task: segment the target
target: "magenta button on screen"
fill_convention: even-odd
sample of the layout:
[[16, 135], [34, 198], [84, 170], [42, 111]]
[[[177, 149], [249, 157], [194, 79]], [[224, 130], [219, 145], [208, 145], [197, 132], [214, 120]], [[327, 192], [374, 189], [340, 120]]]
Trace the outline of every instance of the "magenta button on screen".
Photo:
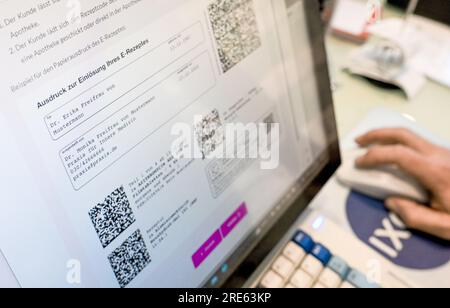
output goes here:
[[222, 238], [221, 234], [219, 230], [217, 230], [200, 248], [192, 257], [192, 260], [194, 264], [195, 268], [198, 268], [213, 251], [221, 242]]
[[227, 237], [231, 232], [242, 220], [248, 213], [247, 208], [245, 203], [243, 203], [226, 221], [221, 227], [221, 231], [223, 238]]

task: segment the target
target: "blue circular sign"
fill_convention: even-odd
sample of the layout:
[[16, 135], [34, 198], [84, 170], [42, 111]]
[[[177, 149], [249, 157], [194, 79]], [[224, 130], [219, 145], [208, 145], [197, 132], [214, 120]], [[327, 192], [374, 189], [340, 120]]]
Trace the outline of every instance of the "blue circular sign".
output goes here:
[[399, 219], [387, 211], [382, 201], [373, 199], [364, 195], [352, 191], [347, 200], [346, 212], [349, 223], [359, 239], [383, 255], [395, 264], [406, 268], [422, 270], [434, 269], [444, 265], [450, 261], [450, 242], [445, 241], [417, 232], [407, 230]]

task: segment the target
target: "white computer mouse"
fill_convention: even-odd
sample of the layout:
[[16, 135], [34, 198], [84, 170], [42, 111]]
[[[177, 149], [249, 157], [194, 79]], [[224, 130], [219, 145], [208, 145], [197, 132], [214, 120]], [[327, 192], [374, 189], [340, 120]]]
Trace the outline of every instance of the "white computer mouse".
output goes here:
[[377, 199], [384, 200], [390, 197], [402, 197], [414, 200], [421, 203], [425, 204], [430, 201], [430, 196], [426, 189], [416, 180], [402, 171], [397, 167], [392, 165], [371, 169], [361, 169], [356, 167], [356, 159], [366, 154], [368, 149], [360, 149], [347, 152], [343, 156], [343, 163], [337, 174], [337, 178], [343, 185], [347, 186], [356, 191]]

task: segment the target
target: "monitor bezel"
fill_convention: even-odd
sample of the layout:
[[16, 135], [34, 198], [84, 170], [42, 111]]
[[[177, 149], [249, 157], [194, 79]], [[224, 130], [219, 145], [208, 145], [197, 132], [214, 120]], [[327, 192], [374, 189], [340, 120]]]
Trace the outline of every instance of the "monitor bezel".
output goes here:
[[290, 229], [304, 211], [315, 196], [319, 193], [321, 189], [335, 173], [341, 163], [338, 134], [328, 67], [328, 62], [325, 45], [324, 26], [320, 17], [319, 6], [319, 1], [302, 0], [307, 19], [308, 34], [313, 54], [316, 82], [320, 91], [318, 91], [323, 114], [324, 116], [328, 141], [328, 146], [324, 153], [328, 159], [326, 163], [298, 197], [289, 205], [287, 209], [278, 220], [247, 253], [241, 256], [242, 262], [240, 262], [236, 269], [230, 269], [229, 277], [222, 283], [217, 286], [228, 288], [238, 288], [244, 286], [252, 275]]

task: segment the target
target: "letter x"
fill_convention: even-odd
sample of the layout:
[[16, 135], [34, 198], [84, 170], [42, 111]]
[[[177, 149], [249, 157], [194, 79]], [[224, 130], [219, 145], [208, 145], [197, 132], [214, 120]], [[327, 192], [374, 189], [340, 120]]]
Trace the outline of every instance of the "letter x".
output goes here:
[[411, 238], [411, 233], [407, 231], [401, 230], [395, 230], [391, 222], [388, 218], [384, 218], [386, 219], [383, 219], [382, 224], [384, 229], [377, 229], [375, 232], [375, 236], [379, 237], [380, 238], [389, 238], [392, 243], [394, 247], [397, 251], [401, 251], [403, 248], [403, 244], [401, 240], [407, 240]]

